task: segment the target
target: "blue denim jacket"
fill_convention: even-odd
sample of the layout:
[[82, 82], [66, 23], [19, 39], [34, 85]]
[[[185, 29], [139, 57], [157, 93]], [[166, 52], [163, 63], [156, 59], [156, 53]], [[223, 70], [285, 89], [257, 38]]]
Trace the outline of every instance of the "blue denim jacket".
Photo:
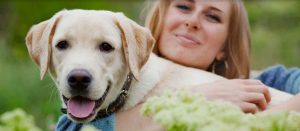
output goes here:
[[260, 80], [266, 85], [277, 89], [291, 94], [296, 94], [300, 92], [300, 69], [298, 68], [291, 68], [287, 69], [287, 68], [281, 65], [277, 65], [268, 68], [263, 71], [256, 79]]
[[[88, 125], [92, 125], [98, 129], [100, 129], [102, 131], [114, 131], [115, 123], [115, 115], [113, 112], [113, 114], [101, 119], [97, 119], [89, 123], [86, 124]], [[56, 131], [78, 131], [82, 128], [83, 124], [74, 122], [69, 119], [68, 119], [67, 115], [62, 115], [59, 119], [59, 120], [56, 126]]]

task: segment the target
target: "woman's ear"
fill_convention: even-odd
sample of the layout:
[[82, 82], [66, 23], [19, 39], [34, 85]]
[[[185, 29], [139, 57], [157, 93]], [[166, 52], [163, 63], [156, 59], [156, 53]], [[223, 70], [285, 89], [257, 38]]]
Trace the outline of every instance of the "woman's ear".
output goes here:
[[219, 61], [221, 61], [225, 59], [226, 57], [225, 53], [222, 49], [220, 52], [218, 52], [215, 59]]

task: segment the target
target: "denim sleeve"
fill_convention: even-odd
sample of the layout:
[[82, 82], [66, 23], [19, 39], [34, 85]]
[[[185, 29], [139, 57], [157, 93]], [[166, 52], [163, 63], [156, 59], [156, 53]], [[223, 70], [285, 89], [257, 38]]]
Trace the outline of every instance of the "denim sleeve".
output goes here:
[[296, 94], [300, 92], [300, 69], [298, 68], [291, 68], [287, 69], [287, 68], [281, 65], [277, 65], [268, 68], [263, 71], [256, 79], [260, 80], [265, 84], [268, 86], [272, 87], [285, 92], [293, 94]]
[[[103, 131], [114, 131], [115, 123], [115, 113], [104, 118], [98, 119], [95, 120], [89, 123], [86, 123], [86, 125], [93, 125], [94, 127]], [[68, 115], [62, 115], [59, 119], [58, 123], [57, 123], [55, 131], [78, 131], [85, 125], [81, 123], [76, 123], [70, 120], [67, 116]]]

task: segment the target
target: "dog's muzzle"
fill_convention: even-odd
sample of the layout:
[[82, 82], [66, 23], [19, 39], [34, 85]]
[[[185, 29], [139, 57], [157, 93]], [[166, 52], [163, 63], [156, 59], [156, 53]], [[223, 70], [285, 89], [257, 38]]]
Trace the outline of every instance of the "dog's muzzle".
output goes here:
[[68, 113], [74, 118], [78, 119], [78, 120], [87, 118], [93, 115], [94, 115], [94, 110], [99, 107], [102, 103], [109, 89], [109, 86], [105, 93], [103, 99], [102, 97], [98, 100], [92, 100], [88, 97], [89, 89], [91, 85], [93, 78], [92, 76], [87, 70], [83, 69], [74, 69], [70, 71], [71, 72], [67, 75], [66, 80], [71, 94], [70, 98], [63, 96], [64, 100], [65, 103], [68, 109]]
[[104, 101], [110, 89], [110, 85], [111, 87], [110, 83], [107, 88], [102, 97], [97, 100], [93, 100], [79, 96], [68, 98], [62, 95], [65, 105], [66, 103], [67, 109], [62, 109], [63, 113], [67, 113], [68, 114], [74, 119], [78, 121], [84, 120], [95, 115], [96, 115], [96, 109], [100, 107]]
[[68, 114], [74, 119], [79, 121], [84, 120], [92, 116], [97, 115], [96, 117], [98, 118], [102, 118], [107, 116], [121, 109], [124, 105], [129, 94], [128, 95], [128, 91], [130, 88], [131, 82], [133, 77], [133, 73], [129, 73], [126, 80], [123, 85], [120, 93], [115, 100], [111, 102], [108, 106], [102, 109], [97, 112], [95, 112], [95, 108], [96, 109], [101, 106], [101, 105], [105, 99], [111, 87], [111, 83], [109, 80], [106, 90], [101, 98], [95, 101], [91, 100], [81, 97], [65, 98], [67, 97], [63, 96], [64, 103], [67, 105], [67, 109], [63, 108], [61, 110], [63, 113]]

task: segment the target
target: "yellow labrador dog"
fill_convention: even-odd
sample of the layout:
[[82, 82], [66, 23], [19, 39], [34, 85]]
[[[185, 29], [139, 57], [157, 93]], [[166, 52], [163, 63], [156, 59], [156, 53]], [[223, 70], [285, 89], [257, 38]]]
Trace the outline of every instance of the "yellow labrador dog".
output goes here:
[[[33, 26], [28, 33], [26, 39], [26, 43], [30, 56], [40, 68], [41, 74], [41, 80], [48, 71], [49, 71], [60, 93], [63, 103], [63, 107], [69, 118], [77, 122], [88, 122], [98, 117], [102, 117], [119, 110], [126, 110], [145, 100], [150, 94], [155, 94], [161, 90], [178, 88], [202, 84], [219, 80], [224, 78], [218, 76], [204, 71], [182, 66], [156, 56], [155, 54], [151, 53], [154, 45], [154, 40], [149, 30], [137, 24], [120, 13], [115, 13], [108, 11], [78, 10], [63, 10], [56, 14], [50, 19]], [[291, 97], [286, 94], [271, 89], [271, 94], [280, 95], [283, 99]], [[277, 103], [280, 101], [273, 101]]]

